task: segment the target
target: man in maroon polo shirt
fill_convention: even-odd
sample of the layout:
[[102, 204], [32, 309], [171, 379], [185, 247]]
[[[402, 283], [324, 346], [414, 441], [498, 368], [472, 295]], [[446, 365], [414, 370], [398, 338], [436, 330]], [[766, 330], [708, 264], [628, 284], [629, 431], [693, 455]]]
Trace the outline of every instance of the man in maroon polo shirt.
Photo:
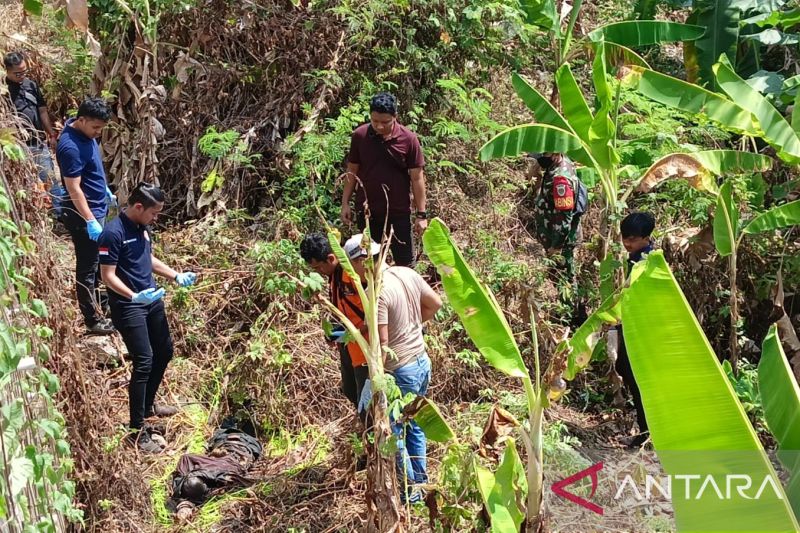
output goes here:
[[[395, 264], [403, 266], [413, 266], [415, 260], [413, 240], [413, 232], [420, 236], [427, 226], [426, 195], [424, 172], [424, 156], [417, 136], [397, 121], [397, 99], [389, 93], [380, 93], [372, 98], [370, 109], [370, 122], [359, 127], [353, 132], [347, 166], [348, 172], [344, 188], [341, 216], [345, 223], [352, 223], [354, 214], [350, 204], [351, 195], [356, 191], [355, 208], [356, 221], [360, 229], [365, 227], [365, 202], [369, 209], [369, 223], [370, 233], [374, 240], [379, 241], [384, 233], [384, 223], [395, 232], [390, 245]], [[411, 223], [412, 193], [415, 210], [414, 232]]]

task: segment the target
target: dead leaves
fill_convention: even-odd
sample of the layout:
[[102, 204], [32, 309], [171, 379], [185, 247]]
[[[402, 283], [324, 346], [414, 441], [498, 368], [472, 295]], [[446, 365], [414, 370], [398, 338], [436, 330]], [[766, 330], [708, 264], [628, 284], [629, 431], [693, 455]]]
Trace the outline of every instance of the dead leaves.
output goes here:
[[507, 411], [495, 405], [492, 409], [483, 431], [479, 446], [479, 453], [484, 457], [498, 459], [503, 448], [501, 446], [519, 424], [515, 417]]
[[637, 187], [637, 192], [647, 193], [664, 181], [671, 178], [682, 178], [687, 180], [692, 187], [701, 190], [711, 190], [710, 181], [713, 181], [713, 177], [709, 171], [694, 158], [687, 154], [672, 154], [655, 162], [644, 174]]

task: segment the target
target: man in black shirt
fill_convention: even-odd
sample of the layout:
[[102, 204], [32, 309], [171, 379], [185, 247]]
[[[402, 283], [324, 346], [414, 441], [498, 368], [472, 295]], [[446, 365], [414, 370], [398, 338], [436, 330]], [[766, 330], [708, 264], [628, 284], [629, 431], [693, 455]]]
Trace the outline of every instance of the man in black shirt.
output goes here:
[[55, 147], [57, 136], [51, 124], [45, 100], [37, 83], [27, 77], [29, 68], [23, 54], [19, 52], [12, 52], [4, 55], [4, 65], [9, 92], [8, 96], [18, 115], [24, 123], [27, 135], [26, 143], [39, 170], [39, 178], [45, 184], [51, 186], [51, 190], [56, 184], [54, 177], [54, 167], [51, 152]]
[[162, 299], [165, 290], [156, 286], [155, 273], [185, 288], [195, 283], [196, 275], [191, 272], [178, 273], [153, 256], [148, 226], [155, 222], [164, 205], [164, 193], [156, 186], [140, 182], [130, 193], [127, 206], [118, 217], [104, 227], [98, 242], [102, 278], [109, 290], [109, 302], [114, 326], [121, 334], [128, 350], [133, 366], [129, 389], [131, 438], [140, 450], [149, 453], [158, 453], [162, 449], [151, 437], [149, 427], [145, 426], [144, 418], [170, 416], [178, 412], [175, 407], [155, 404], [155, 398], [168, 364], [173, 355], [173, 344]]

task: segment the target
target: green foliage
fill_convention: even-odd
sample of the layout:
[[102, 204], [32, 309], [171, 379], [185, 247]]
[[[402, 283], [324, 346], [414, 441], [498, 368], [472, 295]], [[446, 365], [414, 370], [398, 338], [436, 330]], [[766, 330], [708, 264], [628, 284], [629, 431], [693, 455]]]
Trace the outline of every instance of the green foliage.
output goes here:
[[723, 369], [735, 391], [740, 402], [745, 410], [751, 418], [753, 422], [759, 421], [763, 424], [764, 423], [762, 406], [758, 383], [758, 370], [754, 365], [747, 363], [742, 364], [738, 370], [738, 375], [734, 374], [733, 369], [729, 361], [725, 360], [722, 364]]
[[265, 241], [257, 241], [248, 254], [256, 262], [256, 285], [267, 294], [282, 297], [289, 297], [295, 295], [297, 290], [295, 283], [286, 276], [286, 274], [298, 275], [306, 266], [299, 254], [297, 244], [285, 238], [277, 242]]
[[219, 133], [213, 125], [207, 128], [206, 132], [198, 141], [198, 148], [202, 154], [212, 159], [215, 164], [201, 184], [201, 190], [205, 195], [221, 188], [225, 180], [224, 173], [239, 167], [254, 169], [253, 164], [262, 155], [250, 153], [249, 139], [230, 129]]
[[[21, 261], [23, 256], [36, 253], [32, 243], [11, 218], [11, 202], [4, 188], [0, 193], [0, 310], [5, 318], [0, 323], [0, 396], [5, 401], [0, 408], [0, 447], [2, 455], [0, 483], [0, 519], [8, 520], [11, 506], [16, 507], [10, 526], [36, 523], [38, 528], [45, 531], [56, 530], [51, 509], [58, 511], [69, 521], [78, 522], [82, 520], [82, 512], [74, 505], [75, 485], [68, 477], [73, 468], [64, 420], [54, 405], [59, 389], [58, 378], [41, 366], [42, 358], [48, 356], [49, 348], [44, 341], [52, 335], [52, 330], [37, 323], [48, 315], [45, 303], [31, 296], [32, 283]], [[25, 357], [33, 357], [35, 365], [31, 370], [16, 370]]]

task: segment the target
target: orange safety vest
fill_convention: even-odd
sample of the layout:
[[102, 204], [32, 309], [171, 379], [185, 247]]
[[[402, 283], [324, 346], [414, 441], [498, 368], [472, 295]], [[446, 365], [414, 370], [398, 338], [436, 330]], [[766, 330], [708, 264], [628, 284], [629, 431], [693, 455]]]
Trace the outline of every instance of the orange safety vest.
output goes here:
[[[365, 320], [365, 316], [362, 303], [360, 297], [351, 277], [347, 274], [341, 266], [338, 265], [330, 281], [330, 294], [332, 303], [353, 323], [356, 328], [361, 328]], [[361, 349], [355, 341], [347, 343], [347, 348], [353, 367], [358, 367], [366, 364], [366, 359]]]

